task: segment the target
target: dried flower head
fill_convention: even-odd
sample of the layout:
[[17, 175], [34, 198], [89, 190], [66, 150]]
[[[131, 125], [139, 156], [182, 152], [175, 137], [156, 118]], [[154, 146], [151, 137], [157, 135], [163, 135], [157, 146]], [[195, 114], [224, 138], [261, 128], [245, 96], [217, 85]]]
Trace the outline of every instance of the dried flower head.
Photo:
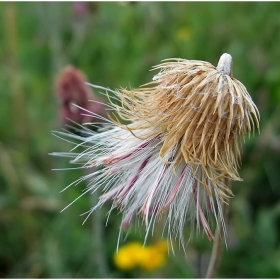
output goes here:
[[[121, 106], [113, 105], [117, 114], [114, 119], [108, 123], [108, 127], [97, 133], [93, 133], [83, 138], [83, 145], [88, 148], [71, 162], [84, 164], [85, 168], [100, 166], [105, 167], [82, 178], [79, 180], [91, 179], [87, 191], [93, 192], [102, 186], [104, 192], [97, 205], [90, 210], [89, 214], [109, 200], [113, 200], [112, 209], [116, 207], [123, 213], [122, 228], [127, 230], [134, 216], [143, 216], [148, 233], [155, 221], [165, 216], [166, 222], [164, 227], [169, 237], [174, 236], [184, 243], [184, 222], [189, 221], [192, 226], [196, 223], [198, 230], [201, 225], [209, 240], [215, 239], [208, 221], [211, 215], [217, 223], [220, 217], [225, 234], [225, 228], [221, 206], [233, 193], [224, 183], [224, 177], [234, 180], [240, 180], [237, 170], [240, 160], [240, 148], [239, 137], [259, 126], [259, 115], [258, 110], [243, 84], [231, 76], [232, 57], [228, 54], [223, 54], [216, 68], [208, 62], [194, 60], [170, 59], [155, 68], [160, 70], [151, 82], [135, 90], [122, 89], [114, 92], [121, 102]], [[130, 121], [130, 125], [123, 125], [119, 119]]]
[[144, 129], [152, 133], [140, 137], [144, 140], [156, 135], [164, 135], [164, 140], [159, 153], [161, 158], [174, 148], [176, 149], [176, 159], [174, 167], [182, 161], [203, 168], [202, 177], [198, 178], [208, 191], [208, 179], [215, 185], [221, 199], [225, 199], [231, 192], [222, 182], [223, 177], [227, 176], [234, 180], [240, 180], [237, 170], [240, 157], [239, 136], [244, 137], [247, 129], [249, 133], [254, 126], [254, 119], [258, 127], [259, 113], [244, 85], [231, 76], [231, 66], [232, 60], [230, 54], [224, 54], [221, 58], [217, 68], [207, 62], [178, 59], [174, 61], [169, 60], [153, 69], [161, 69], [159, 74], [155, 76], [152, 82], [137, 90], [123, 90], [118, 93], [123, 105], [117, 109], [122, 118], [133, 122], [126, 128], [131, 132]]

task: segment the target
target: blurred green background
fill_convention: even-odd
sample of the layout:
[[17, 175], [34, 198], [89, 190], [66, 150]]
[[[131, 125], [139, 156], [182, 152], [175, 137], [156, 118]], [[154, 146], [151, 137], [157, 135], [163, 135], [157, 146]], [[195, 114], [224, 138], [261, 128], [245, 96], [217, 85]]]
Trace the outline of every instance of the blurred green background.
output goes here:
[[[217, 277], [228, 278], [278, 278], [280, 274], [280, 156], [280, 62], [280, 3], [253, 2], [211, 3], [126, 2], [56, 3], [0, 3], [0, 170], [0, 278], [35, 278], [56, 278], [151, 277], [174, 278], [204, 277], [212, 247], [205, 236], [199, 235], [186, 247], [187, 259], [182, 250], [177, 250], [175, 257], [171, 253], [163, 267], [153, 271], [137, 269], [125, 272], [117, 268], [113, 261], [117, 240], [120, 218], [117, 212], [113, 212], [106, 228], [106, 214], [111, 205], [106, 205], [82, 226], [84, 216], [79, 216], [89, 209], [95, 198], [85, 195], [65, 211], [59, 212], [79, 195], [86, 185], [81, 184], [59, 194], [63, 188], [83, 174], [81, 170], [61, 171], [52, 171], [53, 168], [72, 167], [66, 159], [52, 157], [47, 154], [56, 151], [69, 151], [72, 146], [53, 136], [51, 131], [62, 129], [58, 120], [59, 108], [55, 84], [57, 76], [64, 67], [71, 64], [83, 71], [91, 83], [113, 88], [124, 87], [137, 87], [149, 81], [155, 73], [148, 71], [163, 59], [171, 57], [204, 60], [216, 65], [221, 54], [228, 51], [233, 57], [233, 75], [246, 86], [261, 113], [261, 134], [247, 140], [244, 147], [243, 162], [240, 172], [243, 182], [233, 182], [234, 197], [231, 201], [228, 225], [228, 249], [224, 251]], [[121, 246], [130, 241], [143, 241], [144, 230], [133, 230], [126, 240], [121, 242]], [[160, 240], [160, 231], [147, 241], [152, 244]]]

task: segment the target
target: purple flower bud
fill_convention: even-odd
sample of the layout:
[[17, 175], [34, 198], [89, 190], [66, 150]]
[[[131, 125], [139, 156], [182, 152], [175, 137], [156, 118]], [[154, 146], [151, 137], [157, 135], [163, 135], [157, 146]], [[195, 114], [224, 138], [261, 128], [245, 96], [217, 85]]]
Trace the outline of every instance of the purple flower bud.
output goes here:
[[76, 17], [82, 17], [88, 13], [89, 7], [89, 6], [87, 2], [74, 2], [73, 5], [73, 12]]
[[59, 99], [61, 104], [60, 111], [60, 122], [63, 124], [67, 124], [71, 120], [75, 121], [79, 123], [83, 123], [91, 121], [96, 121], [93, 115], [86, 111], [87, 110], [93, 113], [104, 116], [105, 114], [105, 107], [103, 104], [99, 103], [101, 100], [93, 96], [90, 87], [86, 83], [86, 78], [84, 74], [80, 71], [76, 69], [72, 66], [67, 66], [61, 73], [58, 78], [57, 83], [57, 95]]

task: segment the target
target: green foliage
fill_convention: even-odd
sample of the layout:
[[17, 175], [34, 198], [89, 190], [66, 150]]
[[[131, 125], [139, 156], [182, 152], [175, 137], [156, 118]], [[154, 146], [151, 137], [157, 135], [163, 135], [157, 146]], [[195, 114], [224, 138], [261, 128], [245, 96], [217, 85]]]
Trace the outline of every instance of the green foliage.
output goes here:
[[[217, 2], [213, 3], [163, 2], [122, 2], [118, 3], [96, 2], [88, 3], [84, 14], [75, 15], [75, 3], [0, 3], [1, 26], [0, 31], [0, 97], [0, 277], [20, 278], [33, 277], [77, 278], [120, 277], [152, 277], [173, 278], [204, 277], [212, 246], [205, 237], [197, 236], [187, 247], [187, 260], [181, 250], [174, 256], [170, 252], [169, 261], [164, 268], [154, 272], [133, 271], [126, 274], [118, 270], [111, 260], [116, 248], [120, 217], [117, 212], [113, 212], [105, 229], [106, 213], [110, 208], [110, 204], [95, 214], [82, 226], [85, 216], [79, 217], [94, 204], [90, 195], [83, 196], [63, 213], [59, 212], [81, 194], [85, 184], [70, 187], [64, 192], [58, 193], [82, 174], [81, 170], [61, 171], [51, 171], [55, 168], [71, 167], [67, 160], [48, 156], [49, 152], [70, 150], [72, 146], [52, 136], [51, 131], [61, 129], [58, 119], [59, 104], [55, 94], [55, 83], [58, 73], [67, 65], [71, 64], [82, 70], [88, 77], [89, 82], [112, 88], [125, 87], [137, 87], [149, 81], [155, 73], [148, 71], [163, 59], [171, 57], [205, 60], [216, 65], [221, 54], [228, 51], [234, 59], [233, 73], [247, 88], [261, 113], [261, 135], [249, 138], [244, 146], [243, 161], [240, 173], [244, 181], [233, 183], [234, 198], [230, 202], [228, 249], [224, 251], [218, 277], [229, 278], [280, 277], [280, 201], [280, 171], [279, 103], [280, 99], [280, 32], [280, 4], [269, 2]], [[130, 233], [127, 241], [135, 240], [142, 241], [144, 232], [140, 229]], [[101, 251], [95, 238], [100, 230], [104, 243]], [[106, 264], [105, 274], [98, 265], [101, 257]], [[160, 239], [161, 232], [157, 230], [149, 242]]]

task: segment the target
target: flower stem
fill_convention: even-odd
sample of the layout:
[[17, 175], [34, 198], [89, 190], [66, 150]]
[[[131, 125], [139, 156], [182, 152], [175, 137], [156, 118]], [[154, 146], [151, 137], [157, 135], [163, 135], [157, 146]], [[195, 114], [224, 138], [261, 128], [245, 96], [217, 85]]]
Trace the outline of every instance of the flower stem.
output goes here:
[[[91, 221], [92, 225], [93, 239], [94, 240], [93, 247], [93, 256], [92, 261], [96, 264], [96, 268], [100, 278], [107, 278], [109, 277], [108, 272], [108, 267], [106, 259], [105, 249], [104, 234], [103, 230], [101, 214], [100, 211], [95, 211], [91, 214], [92, 218]], [[92, 193], [90, 196], [90, 200], [92, 205], [96, 205], [98, 201], [99, 194], [99, 190], [97, 190], [94, 195]], [[90, 172], [87, 168], [85, 172], [87, 176]]]
[[[94, 259], [97, 265], [97, 269], [101, 278], [106, 278], [109, 276], [107, 272], [108, 272], [107, 261], [106, 263], [105, 246], [103, 237], [104, 235], [102, 221], [100, 211], [94, 211], [92, 215], [92, 229], [93, 231], [95, 244], [94, 245]], [[97, 198], [98, 193], [90, 196], [93, 204], [94, 205], [96, 204], [98, 199]]]
[[[215, 236], [215, 241], [217, 241], [213, 244], [211, 256], [208, 267], [206, 275], [205, 279], [206, 278], [214, 278], [216, 275], [220, 264], [221, 258], [223, 251], [223, 242], [221, 237], [220, 236], [220, 230], [222, 227], [222, 223], [220, 218], [216, 229]], [[222, 211], [224, 219], [225, 223], [226, 222], [228, 213], [228, 206], [226, 203], [222, 203]], [[225, 183], [229, 188], [230, 186], [230, 182], [227, 177], [226, 179], [225, 177]]]

